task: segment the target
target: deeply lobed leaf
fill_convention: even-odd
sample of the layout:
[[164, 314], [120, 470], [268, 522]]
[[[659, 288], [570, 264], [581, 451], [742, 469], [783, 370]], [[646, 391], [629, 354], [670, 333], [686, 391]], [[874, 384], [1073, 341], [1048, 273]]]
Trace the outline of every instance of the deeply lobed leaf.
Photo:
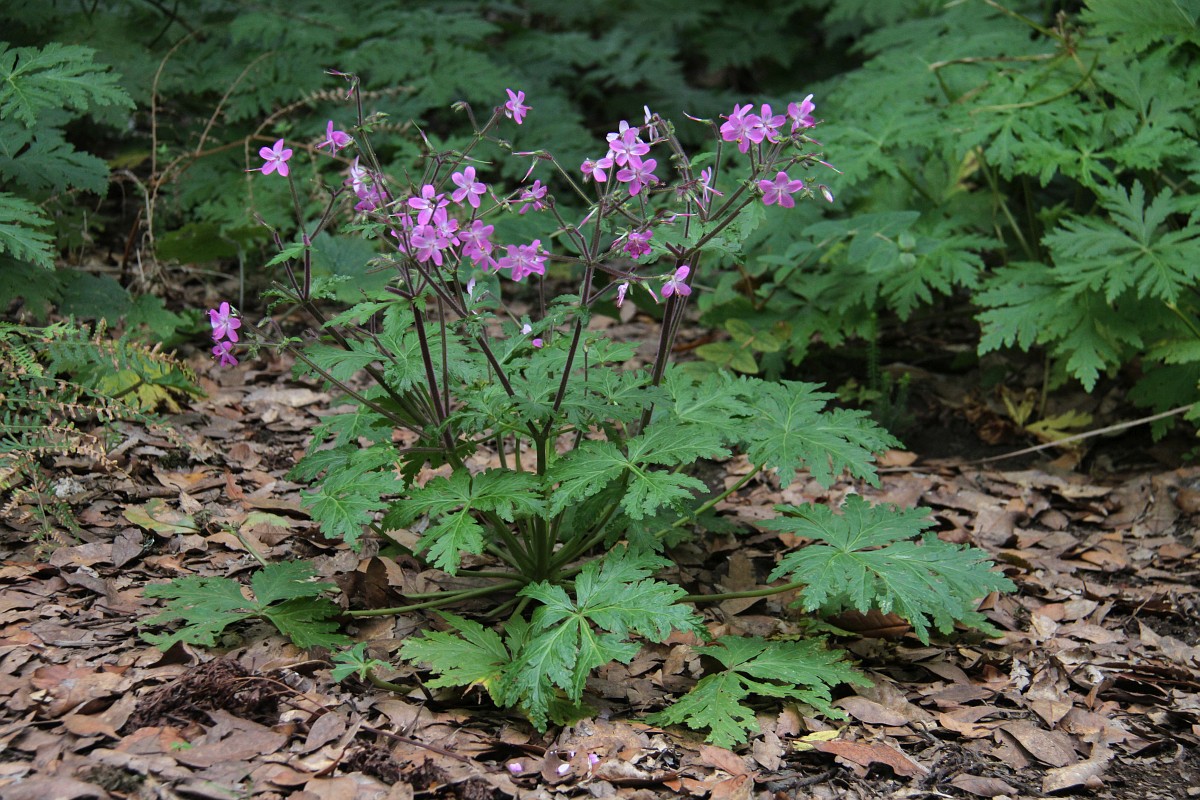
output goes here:
[[797, 603], [805, 609], [832, 612], [851, 608], [862, 612], [877, 609], [885, 613], [896, 613], [909, 621], [919, 639], [928, 643], [931, 625], [946, 634], [959, 622], [986, 628], [986, 620], [975, 610], [978, 599], [993, 591], [1010, 591], [1016, 588], [1005, 576], [993, 571], [984, 551], [947, 543], [928, 533], [919, 542], [913, 539], [930, 526], [927, 509], [900, 510], [892, 507], [874, 506], [853, 494], [838, 515], [826, 506], [777, 506], [786, 515], [763, 523], [767, 527], [818, 541], [785, 556], [769, 576], [772, 581], [784, 577], [806, 584]]

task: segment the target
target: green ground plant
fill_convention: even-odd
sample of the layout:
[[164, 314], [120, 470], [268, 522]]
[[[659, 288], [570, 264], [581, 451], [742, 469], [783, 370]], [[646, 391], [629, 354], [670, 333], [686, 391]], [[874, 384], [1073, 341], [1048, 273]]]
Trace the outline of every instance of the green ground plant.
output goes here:
[[[584, 690], [592, 671], [614, 661], [629, 663], [645, 640], [661, 642], [676, 631], [709, 640], [698, 606], [743, 594], [695, 594], [659, 576], [672, 567], [671, 545], [716, 523], [715, 505], [760, 475], [773, 474], [785, 486], [803, 469], [827, 487], [844, 474], [875, 483], [872, 455], [897, 443], [862, 412], [830, 408], [831, 395], [815, 384], [686, 372], [671, 363], [672, 346], [689, 303], [718, 255], [736, 255], [764, 209], [822, 197], [812, 176], [827, 170], [814, 142], [811, 95], [774, 114], [769, 106], [738, 105], [721, 119], [690, 122], [711, 137], [702, 152], [685, 148], [672, 122], [647, 109], [643, 124], [620, 123], [579, 167], [543, 149], [508, 153], [523, 169], [502, 168], [481, 153], [509, 150], [513, 127], [540, 113], [537, 98], [507, 89], [508, 101], [477, 122], [469, 104], [455, 104], [474, 129], [459, 148], [430, 150], [419, 173], [398, 180], [379, 164], [355, 77], [337, 71], [360, 105], [350, 133], [330, 121], [317, 149], [357, 154], [344, 188], [328, 188], [325, 208], [309, 217], [295, 169], [303, 160], [284, 138], [260, 150], [262, 180], [282, 183], [292, 196], [302, 234], [290, 244], [278, 233], [276, 303], [308, 313], [316, 335], [286, 337], [271, 319], [251, 328], [227, 302], [210, 311], [216, 359], [232, 365], [245, 347], [288, 346], [303, 372], [343, 391], [353, 410], [325, 417], [292, 477], [311, 483], [303, 501], [326, 535], [358, 548], [364, 536], [375, 536], [453, 577], [470, 581], [470, 587], [407, 595], [402, 607], [348, 610], [351, 619], [437, 609], [445, 628], [407, 641], [400, 655], [434, 673], [427, 687], [483, 685], [498, 706], [519, 708], [539, 730], [586, 714]], [[925, 535], [927, 512], [872, 506], [853, 498], [838, 514], [819, 506], [781, 507], [777, 525], [823, 543], [810, 557], [788, 556], [756, 597], [796, 590], [803, 611], [882, 610], [905, 615], [922, 642], [959, 624], [990, 629], [975, 608], [979, 597], [1013, 587], [979, 552]], [[656, 720], [705, 730], [711, 741], [728, 747], [757, 729], [748, 697], [786, 698], [835, 717], [831, 687], [865, 679], [816, 636], [796, 643], [726, 638], [704, 648], [724, 667]], [[272, 619], [280, 605], [320, 594], [299, 575], [285, 576], [283, 592], [254, 587], [255, 601], [247, 600], [232, 583], [176, 583], [154, 590], [185, 625], [157, 641], [211, 643], [224, 626], [248, 617]], [[353, 200], [358, 214], [346, 227], [372, 244], [371, 269], [385, 278], [376, 288], [313, 273], [315, 243]], [[613, 339], [588, 324], [599, 303], [626, 303], [630, 293], [651, 296], [662, 316], [648, 367], [629, 366], [639, 343]], [[736, 449], [755, 467], [730, 489], [714, 493], [691, 470], [702, 459], [728, 459]], [[360, 647], [338, 659], [340, 675], [368, 674], [371, 664]], [[490, 606], [480, 621], [448, 610], [482, 598]], [[350, 308], [334, 303], [349, 288], [359, 293]], [[552, 178], [574, 198], [570, 205], [548, 187]], [[718, 180], [731, 161], [741, 178]], [[512, 172], [524, 173], [517, 186], [501, 189]], [[297, 636], [294, 618], [280, 628]]]
[[0, 489], [5, 495], [0, 515], [10, 519], [31, 518], [37, 526], [38, 538], [49, 546], [65, 543], [79, 529], [73, 513], [54, 484], [51, 463], [55, 457], [87, 457], [106, 470], [116, 468], [108, 454], [116, 435], [115, 424], [123, 422], [158, 427], [157, 410], [179, 410], [182, 402], [201, 394], [194, 373], [174, 357], [125, 337], [109, 338], [102, 325], [93, 328], [67, 320], [40, 328], [0, 322]]
[[1195, 402], [1200, 374], [1200, 217], [1196, 180], [1200, 165], [1194, 109], [1200, 101], [1200, 2], [1144, 3], [1133, 0], [1090, 0], [1082, 4], [987, 0], [945, 4], [921, 0], [869, 5], [853, 0], [830, 2], [821, 23], [827, 36], [848, 32], [865, 63], [820, 87], [830, 98], [821, 132], [844, 148], [835, 207], [807, 207], [801, 236], [794, 236], [796, 221], [770, 215], [737, 268], [725, 271], [701, 301], [712, 323], [741, 318], [761, 327], [787, 320], [792, 330], [783, 355], [759, 357], [766, 370], [778, 375], [802, 360], [815, 336], [836, 347], [849, 336], [869, 337], [872, 311], [902, 321], [951, 297], [971, 303], [982, 330], [978, 351], [1039, 348], [1049, 358], [1051, 387], [1073, 379], [1089, 390], [1124, 368], [1138, 376], [1130, 397], [1157, 410]]

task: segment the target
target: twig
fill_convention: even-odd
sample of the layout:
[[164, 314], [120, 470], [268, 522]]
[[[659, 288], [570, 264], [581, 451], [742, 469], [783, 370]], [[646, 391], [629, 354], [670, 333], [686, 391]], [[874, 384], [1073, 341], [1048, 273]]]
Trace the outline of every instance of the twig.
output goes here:
[[[1029, 454], [1110, 433], [1153, 422], [1183, 413], [1192, 409], [1195, 404], [1190, 404], [1134, 420], [1118, 423], [1102, 428], [1070, 436], [1050, 442], [1003, 454], [961, 462], [961, 466], [994, 462]], [[914, 466], [878, 469], [880, 473], [913, 471]]]

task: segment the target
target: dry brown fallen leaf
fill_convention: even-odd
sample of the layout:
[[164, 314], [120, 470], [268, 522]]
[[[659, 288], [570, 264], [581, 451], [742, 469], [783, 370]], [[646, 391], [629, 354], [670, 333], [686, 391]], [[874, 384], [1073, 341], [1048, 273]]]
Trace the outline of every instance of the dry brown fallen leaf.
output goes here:
[[1043, 778], [1042, 791], [1047, 794], [1078, 786], [1093, 788], [1105, 771], [1113, 756], [1112, 752], [1105, 744], [1099, 744], [1094, 749], [1090, 757], [1077, 763], [1049, 770]]
[[909, 777], [928, 774], [928, 769], [894, 748], [883, 743], [865, 743], [837, 740], [828, 742], [814, 741], [808, 743], [813, 749], [834, 755], [840, 761], [866, 768], [876, 763], [888, 765], [898, 776]]
[[1004, 795], [1013, 796], [1018, 794], [1017, 790], [999, 778], [976, 776], [962, 773], [951, 779], [950, 784], [973, 795], [986, 798], [993, 798]]

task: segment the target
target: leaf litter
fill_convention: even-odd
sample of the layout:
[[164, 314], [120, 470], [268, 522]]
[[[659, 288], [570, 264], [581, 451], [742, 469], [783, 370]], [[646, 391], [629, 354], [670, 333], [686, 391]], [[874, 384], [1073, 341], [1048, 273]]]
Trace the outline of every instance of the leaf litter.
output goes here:
[[[877, 487], [846, 480], [827, 489], [803, 476], [783, 492], [770, 480], [752, 482], [717, 508], [740, 532], [697, 537], [674, 552], [681, 583], [709, 591], [738, 591], [761, 582], [804, 538], [760, 524], [773, 504], [842, 503], [851, 494], [903, 507], [928, 506], [939, 539], [986, 548], [1019, 591], [984, 599], [981, 609], [1000, 637], [963, 634], [922, 643], [904, 620], [889, 614], [845, 614], [823, 621], [874, 685], [842, 687], [832, 702], [849, 716], [844, 722], [806, 716], [804, 708], [769, 698], [756, 706], [757, 735], [737, 752], [707, 744], [687, 728], [650, 726], [645, 717], [697, 684], [709, 659], [693, 636], [647, 644], [633, 662], [602, 667], [587, 685], [596, 716], [545, 735], [490, 705], [485, 690], [431, 690], [395, 655], [410, 636], [442, 624], [433, 614], [363, 619], [343, 629], [380, 661], [399, 664], [383, 678], [412, 690], [396, 694], [354, 678], [335, 684], [327, 650], [301, 648], [249, 612], [204, 651], [176, 641], [164, 653], [139, 638], [165, 606], [145, 588], [179, 577], [234, 581], [248, 591], [257, 553], [273, 564], [311, 559], [319, 579], [339, 587], [342, 607], [387, 606], [403, 595], [461, 584], [406, 557], [387, 558], [369, 541], [359, 554], [323, 537], [301, 508], [298, 485], [285, 477], [332, 398], [315, 387], [295, 384], [279, 362], [213, 375], [204, 398], [171, 419], [188, 453], [147, 431], [131, 429], [116, 471], [77, 462], [55, 467], [82, 488], [70, 498], [85, 538], [43, 556], [20, 521], [0, 531], [0, 795], [7, 798], [265, 797], [310, 800], [349, 798], [659, 797], [760, 798], [1167, 798], [1200, 797], [1200, 553], [1200, 467], [1186, 467], [1101, 482], [1073, 472], [922, 461], [897, 452]], [[705, 609], [709, 628], [774, 641], [792, 641], [809, 629], [785, 596], [725, 602]], [[713, 467], [710, 483], [732, 485], [749, 469], [743, 458]]]

